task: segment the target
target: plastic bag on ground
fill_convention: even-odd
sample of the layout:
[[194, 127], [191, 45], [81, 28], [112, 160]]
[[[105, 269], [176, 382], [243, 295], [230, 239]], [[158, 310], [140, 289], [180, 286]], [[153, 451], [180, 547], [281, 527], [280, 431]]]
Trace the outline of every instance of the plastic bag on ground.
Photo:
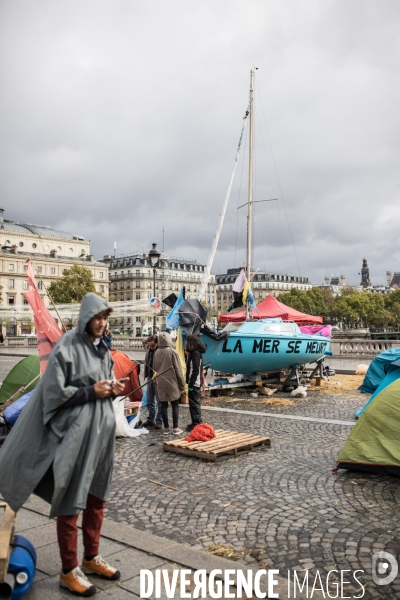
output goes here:
[[135, 425], [139, 422], [140, 408], [135, 419], [133, 419], [129, 424], [124, 414], [124, 403], [120, 401], [120, 397], [118, 397], [113, 400], [113, 405], [116, 422], [116, 437], [136, 437], [143, 434], [147, 434], [150, 432], [145, 428], [135, 429]]

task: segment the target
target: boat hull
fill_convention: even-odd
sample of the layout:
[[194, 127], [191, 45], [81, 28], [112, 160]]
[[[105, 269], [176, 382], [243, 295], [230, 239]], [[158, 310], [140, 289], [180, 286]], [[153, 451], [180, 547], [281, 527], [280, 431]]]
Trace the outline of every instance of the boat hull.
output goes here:
[[215, 340], [203, 334], [202, 341], [207, 348], [203, 356], [204, 366], [208, 366], [215, 370], [227, 373], [248, 375], [263, 372], [277, 371], [313, 362], [324, 356], [330, 348], [330, 339], [319, 336], [307, 335], [287, 336], [268, 334], [245, 334], [237, 332], [222, 340]]

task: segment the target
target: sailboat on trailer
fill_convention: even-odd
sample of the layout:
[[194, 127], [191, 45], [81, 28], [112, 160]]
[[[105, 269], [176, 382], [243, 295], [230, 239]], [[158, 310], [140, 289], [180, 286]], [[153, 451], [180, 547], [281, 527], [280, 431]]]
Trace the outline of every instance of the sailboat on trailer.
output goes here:
[[[259, 373], [275, 372], [284, 369], [291, 369], [323, 358], [330, 348], [330, 340], [319, 336], [302, 333], [296, 323], [284, 321], [280, 318], [253, 320], [250, 315], [249, 304], [247, 301], [246, 320], [242, 323], [229, 323], [218, 336], [206, 329], [202, 331], [202, 340], [208, 348], [203, 356], [204, 364], [217, 371], [249, 375]], [[247, 256], [246, 267], [247, 281], [251, 282], [251, 258], [253, 201], [253, 145], [254, 123], [254, 82], [255, 70], [250, 71], [250, 91], [249, 106], [245, 116], [235, 160], [234, 167], [223, 206], [214, 240], [197, 300], [201, 299], [206, 290], [230, 194], [246, 123], [249, 119], [249, 150], [247, 244]]]

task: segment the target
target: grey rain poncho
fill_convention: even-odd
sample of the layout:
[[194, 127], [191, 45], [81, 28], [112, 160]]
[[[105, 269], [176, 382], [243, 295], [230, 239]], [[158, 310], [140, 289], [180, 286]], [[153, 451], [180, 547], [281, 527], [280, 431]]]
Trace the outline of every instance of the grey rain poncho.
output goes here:
[[111, 397], [64, 409], [63, 404], [74, 395], [79, 387], [92, 385], [101, 380], [113, 378], [113, 361], [110, 353], [102, 341], [96, 348], [86, 333], [86, 326], [92, 317], [108, 308], [107, 301], [96, 294], [90, 292], [82, 300], [77, 329], [65, 333], [53, 349], [46, 370], [23, 412], [0, 450], [0, 492], [14, 511], [18, 511], [29, 496], [33, 492], [51, 504], [50, 516], [71, 515], [86, 507], [86, 500], [89, 493], [103, 500], [108, 500], [114, 462], [115, 420]]

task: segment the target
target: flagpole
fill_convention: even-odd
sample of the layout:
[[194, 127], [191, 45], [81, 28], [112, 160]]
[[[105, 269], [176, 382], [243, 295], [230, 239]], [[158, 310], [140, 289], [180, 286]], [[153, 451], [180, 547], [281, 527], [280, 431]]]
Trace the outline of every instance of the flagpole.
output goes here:
[[62, 319], [50, 295], [48, 292], [47, 288], [41, 276], [33, 262], [29, 259], [28, 259], [34, 267], [36, 272], [40, 279], [44, 287], [46, 293], [55, 311], [59, 318], [62, 325], [63, 330], [65, 331], [65, 327]]

